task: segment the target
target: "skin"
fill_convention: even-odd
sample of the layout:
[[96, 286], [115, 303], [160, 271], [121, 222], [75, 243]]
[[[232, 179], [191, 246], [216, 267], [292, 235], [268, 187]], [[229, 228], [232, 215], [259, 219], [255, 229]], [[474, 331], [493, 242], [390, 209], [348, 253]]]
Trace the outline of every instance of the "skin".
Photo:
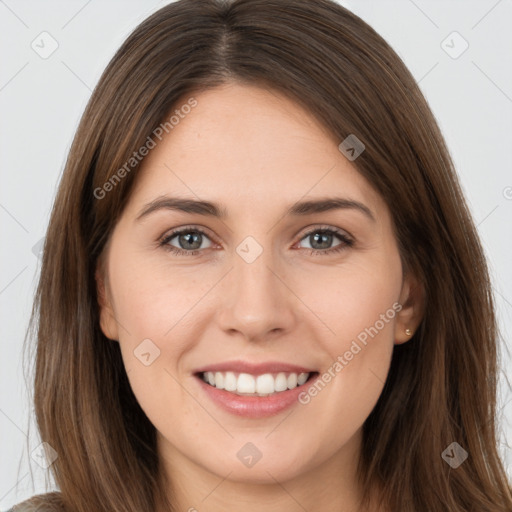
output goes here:
[[[137, 400], [157, 430], [159, 454], [172, 485], [168, 490], [179, 510], [223, 512], [235, 503], [247, 512], [322, 510], [356, 511], [361, 494], [355, 474], [363, 424], [377, 402], [386, 380], [394, 344], [408, 342], [407, 327], [413, 332], [420, 322], [421, 295], [413, 275], [404, 277], [389, 210], [381, 197], [338, 149], [339, 142], [298, 105], [275, 91], [233, 83], [194, 96], [199, 104], [147, 155], [139, 171], [133, 193], [106, 246], [104, 264], [97, 272], [102, 330], [109, 339], [119, 342], [126, 370]], [[236, 359], [258, 362], [276, 360], [318, 369], [321, 375], [350, 348], [352, 341], [397, 302], [403, 307], [308, 404], [298, 404], [270, 418], [245, 419], [223, 411], [205, 395], [193, 373], [199, 366]], [[221, 203], [229, 213], [224, 220], [164, 208], [137, 220], [145, 205], [164, 194]], [[299, 217], [284, 216], [285, 210], [297, 201], [334, 195], [363, 203], [373, 212], [374, 220], [355, 209], [341, 209]], [[158, 245], [158, 239], [172, 230], [191, 225], [205, 230], [198, 255], [175, 255]], [[305, 235], [312, 228], [340, 229], [355, 242], [338, 253], [325, 253], [343, 242], [334, 235], [323, 247]], [[235, 250], [248, 235], [254, 238], [263, 250], [260, 257], [248, 264]], [[147, 337], [160, 349], [160, 355], [147, 367], [134, 354], [134, 350]], [[261, 451], [263, 457], [250, 468], [241, 463], [236, 453], [249, 441]], [[189, 252], [191, 247], [177, 236], [168, 243]], [[324, 253], [311, 255], [312, 247]], [[384, 510], [374, 503], [371, 510]]]

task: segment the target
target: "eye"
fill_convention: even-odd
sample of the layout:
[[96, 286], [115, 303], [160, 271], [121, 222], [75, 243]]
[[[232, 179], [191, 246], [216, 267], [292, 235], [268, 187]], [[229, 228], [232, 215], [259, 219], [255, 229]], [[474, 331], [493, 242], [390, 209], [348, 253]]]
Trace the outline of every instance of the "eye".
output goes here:
[[[173, 253], [179, 255], [193, 256], [199, 253], [202, 246], [203, 239], [208, 237], [204, 231], [196, 227], [185, 227], [174, 231], [164, 237], [160, 242], [160, 246]], [[175, 238], [180, 247], [176, 246], [170, 243]]]
[[[201, 228], [189, 226], [177, 229], [166, 235], [159, 241], [159, 245], [171, 253], [182, 256], [195, 256], [205, 249], [212, 248], [211, 244], [206, 247], [202, 247], [203, 243], [205, 239], [210, 240], [209, 236]], [[306, 240], [310, 243], [309, 251], [310, 255], [327, 255], [339, 252], [353, 246], [354, 242], [346, 233], [338, 229], [323, 226], [317, 227], [309, 231], [299, 241]], [[340, 241], [336, 246], [330, 247], [335, 237]], [[177, 246], [171, 242], [176, 239]]]
[[[342, 251], [353, 246], [354, 242], [347, 234], [340, 230], [326, 227], [318, 227], [307, 232], [301, 240], [308, 240], [310, 244], [310, 255], [328, 255]], [[338, 238], [340, 243], [333, 247], [329, 247], [332, 243], [334, 238]]]

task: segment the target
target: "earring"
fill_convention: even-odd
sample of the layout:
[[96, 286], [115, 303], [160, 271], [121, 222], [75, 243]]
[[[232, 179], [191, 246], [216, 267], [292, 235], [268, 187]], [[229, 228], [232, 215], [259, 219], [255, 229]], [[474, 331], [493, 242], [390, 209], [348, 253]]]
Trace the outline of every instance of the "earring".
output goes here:
[[406, 330], [405, 328], [405, 333], [408, 337], [409, 336], [413, 333], [412, 332], [408, 327]]

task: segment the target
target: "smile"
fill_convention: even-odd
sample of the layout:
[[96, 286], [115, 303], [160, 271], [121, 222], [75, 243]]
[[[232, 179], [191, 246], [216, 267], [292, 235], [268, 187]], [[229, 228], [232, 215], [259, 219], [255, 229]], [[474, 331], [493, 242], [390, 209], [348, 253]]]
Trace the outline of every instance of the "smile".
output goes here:
[[280, 393], [293, 389], [306, 383], [312, 374], [303, 372], [299, 373], [291, 372], [267, 373], [257, 375], [253, 375], [248, 373], [224, 372], [213, 372], [209, 371], [200, 373], [201, 378], [210, 385], [218, 389], [227, 391], [240, 396], [258, 396], [262, 397]]

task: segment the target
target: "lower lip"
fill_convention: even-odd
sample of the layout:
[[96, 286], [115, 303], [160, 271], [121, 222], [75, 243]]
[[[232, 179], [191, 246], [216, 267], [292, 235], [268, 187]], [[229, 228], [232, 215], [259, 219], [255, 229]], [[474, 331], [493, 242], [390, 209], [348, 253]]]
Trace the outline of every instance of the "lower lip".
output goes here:
[[226, 411], [235, 415], [250, 418], [261, 418], [273, 416], [289, 408], [294, 404], [298, 403], [298, 396], [316, 380], [319, 374], [315, 374], [303, 384], [293, 389], [277, 393], [263, 397], [255, 396], [243, 396], [232, 393], [228, 391], [219, 389], [206, 383], [201, 376], [196, 375], [200, 385], [210, 399]]

